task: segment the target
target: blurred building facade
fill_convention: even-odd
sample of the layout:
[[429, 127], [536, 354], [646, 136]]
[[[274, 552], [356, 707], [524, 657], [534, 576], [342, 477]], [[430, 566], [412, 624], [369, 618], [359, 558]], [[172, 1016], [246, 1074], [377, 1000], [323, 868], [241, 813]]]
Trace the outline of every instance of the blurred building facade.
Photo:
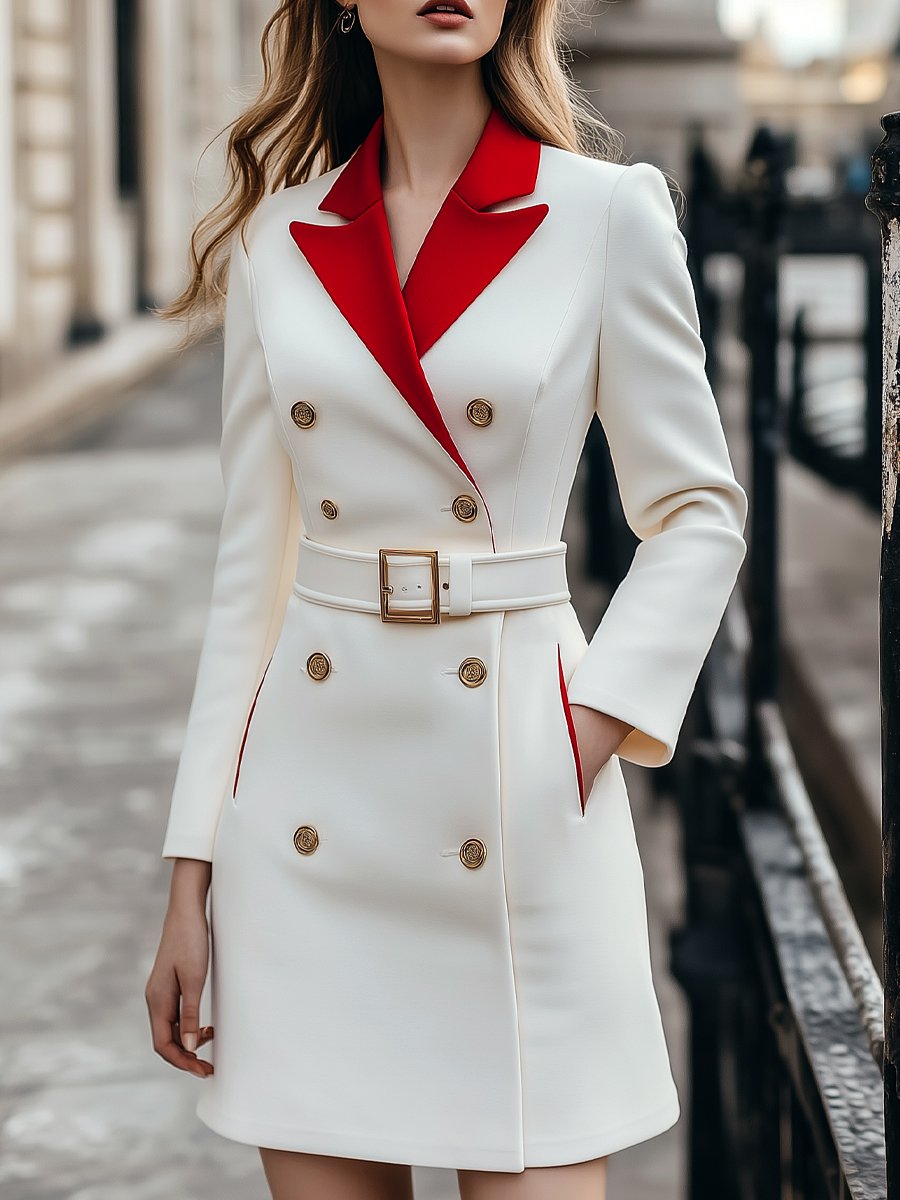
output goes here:
[[686, 182], [686, 162], [692, 124], [701, 121], [708, 135], [708, 143], [717, 158], [727, 159], [735, 153], [735, 129], [743, 120], [740, 92], [740, 44], [724, 35], [717, 16], [717, 0], [601, 0], [589, 5], [585, 21], [574, 30], [572, 72], [610, 125], [625, 133], [625, 155], [631, 160], [648, 160], [671, 171], [683, 187]]
[[0, 396], [26, 384], [77, 345], [98, 340], [134, 319], [147, 303], [165, 302], [178, 291], [185, 276], [187, 239], [194, 219], [212, 199], [221, 180], [223, 138], [203, 155], [204, 148], [241, 106], [258, 81], [260, 31], [275, 5], [269, 0], [0, 0], [0, 243], [5, 248], [0, 278]]
[[880, 117], [900, 106], [900, 5], [896, 0], [862, 0], [859, 10], [850, 8], [847, 34], [837, 53], [786, 69], [767, 40], [759, 33], [744, 44], [741, 60], [741, 90], [748, 118], [754, 123], [765, 121], [795, 133], [797, 158], [804, 165], [828, 169], [856, 158], [866, 162], [881, 136]]
[[693, 125], [702, 127], [706, 146], [726, 171], [739, 171], [754, 128], [764, 121], [794, 134], [798, 161], [807, 167], [831, 169], [853, 161], [865, 172], [871, 150], [880, 138], [880, 116], [900, 106], [900, 0], [849, 0], [844, 32], [834, 53], [789, 66], [778, 52], [765, 19], [760, 15], [755, 33], [741, 41], [726, 36], [720, 25], [718, 0], [588, 0], [586, 21], [575, 30], [573, 71], [603, 116], [626, 135], [625, 153], [632, 159], [647, 159], [669, 168], [683, 186], [686, 182], [686, 155]]
[[[212, 201], [221, 182], [223, 138], [205, 148], [254, 91], [259, 79], [259, 38], [275, 0], [0, 0], [0, 237], [8, 255], [0, 275], [0, 402], [64, 359], [74, 346], [95, 344], [176, 293], [184, 277], [188, 236], [193, 221]], [[572, 72], [608, 121], [627, 133], [626, 153], [669, 167], [683, 183], [690, 123], [702, 119], [722, 156], [735, 149], [734, 129], [743, 120], [739, 81], [739, 46], [721, 33], [713, 0], [579, 0], [585, 18], [571, 32]]]
[[[172, 298], [185, 278], [187, 243], [193, 220], [211, 204], [221, 184], [223, 138], [208, 146], [259, 85], [259, 38], [276, 0], [0, 0], [0, 310], [0, 402], [66, 359], [73, 347], [104, 343], [110, 334], [134, 324], [146, 307]], [[800, 158], [814, 165], [863, 150], [878, 138], [878, 120], [900, 88], [900, 0], [853, 0], [843, 52], [800, 68], [785, 68], [761, 33], [741, 44], [722, 33], [716, 0], [578, 0], [583, 19], [570, 30], [571, 72], [606, 119], [626, 135], [626, 156], [656, 162], [687, 186], [687, 154], [693, 125], [702, 126], [707, 146], [722, 166], [739, 168], [754, 126], [763, 119], [796, 131]]]

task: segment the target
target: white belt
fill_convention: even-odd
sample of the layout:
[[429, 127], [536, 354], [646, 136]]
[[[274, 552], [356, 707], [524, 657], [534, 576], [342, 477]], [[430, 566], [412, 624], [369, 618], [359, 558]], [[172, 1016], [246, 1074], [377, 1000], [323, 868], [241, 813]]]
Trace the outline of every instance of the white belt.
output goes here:
[[294, 594], [312, 601], [342, 608], [380, 613], [382, 621], [437, 623], [442, 615], [460, 616], [475, 612], [525, 608], [566, 602], [570, 599], [566, 571], [566, 542], [562, 542], [523, 551], [477, 552], [383, 548], [371, 553], [321, 544], [301, 534], [297, 572], [293, 585]]

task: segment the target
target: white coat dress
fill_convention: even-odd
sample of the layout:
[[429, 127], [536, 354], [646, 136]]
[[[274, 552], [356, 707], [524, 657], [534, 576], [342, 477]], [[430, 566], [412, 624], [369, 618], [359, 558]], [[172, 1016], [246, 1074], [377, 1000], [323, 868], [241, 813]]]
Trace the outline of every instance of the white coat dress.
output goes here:
[[[642, 869], [620, 759], [654, 768], [671, 760], [688, 702], [745, 555], [746, 495], [736, 479], [707, 377], [684, 241], [663, 173], [645, 162], [622, 166], [549, 146], [521, 132], [494, 106], [477, 146], [434, 221], [402, 289], [392, 255], [380, 185], [381, 116], [353, 156], [330, 172], [264, 197], [233, 244], [225, 321], [221, 461], [226, 497], [208, 619], [162, 853], [211, 861], [213, 1076], [199, 1082], [198, 1117], [223, 1136], [260, 1146], [418, 1165], [511, 1172], [598, 1157], [664, 1132], [681, 1112], [651, 974]], [[586, 433], [596, 415], [606, 432], [627, 520], [640, 540], [630, 568], [588, 641], [565, 589], [549, 603], [479, 610], [465, 599], [471, 560], [535, 551], [559, 572], [562, 523]], [[451, 555], [454, 599], [429, 623], [382, 618], [374, 555], [381, 548], [436, 549], [444, 592]], [[607, 711], [635, 726], [594, 779], [584, 779], [569, 706], [576, 703]], [[310, 580], [321, 564], [353, 568], [367, 608], [323, 600]], [[397, 574], [427, 606], [433, 598], [419, 576]], [[389, 571], [422, 561], [388, 557]]]

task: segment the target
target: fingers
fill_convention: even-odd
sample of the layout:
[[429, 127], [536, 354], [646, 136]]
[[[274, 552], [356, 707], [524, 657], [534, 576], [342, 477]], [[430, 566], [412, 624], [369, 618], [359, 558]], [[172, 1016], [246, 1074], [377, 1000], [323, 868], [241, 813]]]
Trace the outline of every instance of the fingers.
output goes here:
[[198, 1047], [200, 1034], [199, 1021], [200, 998], [203, 980], [188, 971], [181, 977], [176, 967], [176, 975], [180, 986], [181, 1000], [178, 1020], [181, 1045], [187, 1052], [194, 1053]]
[[[196, 1054], [187, 1050], [176, 1035], [179, 1031], [178, 1012], [181, 990], [176, 973], [173, 969], [161, 979], [153, 975], [145, 990], [145, 997], [149, 1012], [153, 1049], [166, 1061], [178, 1069], [188, 1071], [200, 1077], [205, 1077], [213, 1073], [213, 1064], [197, 1058]], [[201, 1038], [195, 1020], [194, 1029], [198, 1046], [207, 1043], [213, 1037], [213, 1026], [205, 1027]]]
[[208, 1026], [201, 1030], [199, 1024], [200, 999], [205, 973], [187, 970], [182, 976], [176, 968], [176, 977], [178, 981], [180, 994], [180, 1014], [178, 1018], [178, 1034], [181, 1045], [196, 1064], [203, 1068], [203, 1075], [212, 1074], [212, 1064], [196, 1058], [195, 1050], [213, 1038], [212, 1027]]

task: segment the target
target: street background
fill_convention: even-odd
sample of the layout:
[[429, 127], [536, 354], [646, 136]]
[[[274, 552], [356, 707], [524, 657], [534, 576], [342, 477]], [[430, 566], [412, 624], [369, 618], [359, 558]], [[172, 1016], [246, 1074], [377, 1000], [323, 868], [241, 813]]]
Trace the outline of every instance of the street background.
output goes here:
[[[256, 1150], [213, 1135], [192, 1113], [200, 1080], [180, 1075], [152, 1053], [142, 991], [156, 948], [171, 868], [158, 857], [206, 613], [223, 494], [217, 459], [222, 350], [216, 339], [176, 354], [178, 331], [146, 313], [180, 289], [191, 222], [213, 201], [221, 176], [221, 147], [206, 145], [255, 90], [261, 29], [274, 5], [255, 0], [0, 0], [0, 747], [0, 1193], [9, 1200], [233, 1200], [267, 1195]], [[900, 0], [776, 4], [755, 0], [625, 0], [588, 9], [572, 36], [573, 71], [608, 121], [625, 132], [628, 157], [655, 162], [688, 188], [691, 135], [701, 121], [706, 148], [726, 175], [739, 172], [753, 128], [767, 120], [797, 139], [791, 186], [814, 195], [840, 184], [857, 192], [860, 224], [875, 221], [862, 202], [882, 113], [900, 107]], [[791, 460], [781, 476], [784, 635], [794, 666], [788, 699], [806, 761], [841, 779], [857, 807], [850, 817], [871, 840], [880, 808], [877, 604], [879, 521], [871, 506]], [[667, 938], [683, 907], [678, 820], [670, 800], [652, 790], [650, 774], [625, 763], [647, 884], [656, 979], [679, 1087], [686, 1088], [687, 1009], [669, 972]], [[862, 301], [853, 262], [824, 257], [784, 265], [783, 294], [790, 311], [805, 302], [821, 327], [846, 330], [859, 324]], [[738, 475], [746, 482], [746, 354], [737, 336], [735, 265], [723, 254], [708, 266], [726, 314], [716, 344], [723, 373], [717, 391]], [[685, 1118], [669, 1132], [612, 1158], [609, 1197], [651, 1200], [683, 1196], [688, 1128]], [[566, 528], [574, 599], [585, 630], [597, 624], [608, 592], [584, 570], [585, 478], [579, 475]], [[860, 404], [858, 348], [850, 340], [812, 357], [824, 408], [852, 416]], [[418, 1200], [456, 1197], [452, 1173], [416, 1170]], [[870, 875], [878, 866], [861, 847], [847, 869]]]

